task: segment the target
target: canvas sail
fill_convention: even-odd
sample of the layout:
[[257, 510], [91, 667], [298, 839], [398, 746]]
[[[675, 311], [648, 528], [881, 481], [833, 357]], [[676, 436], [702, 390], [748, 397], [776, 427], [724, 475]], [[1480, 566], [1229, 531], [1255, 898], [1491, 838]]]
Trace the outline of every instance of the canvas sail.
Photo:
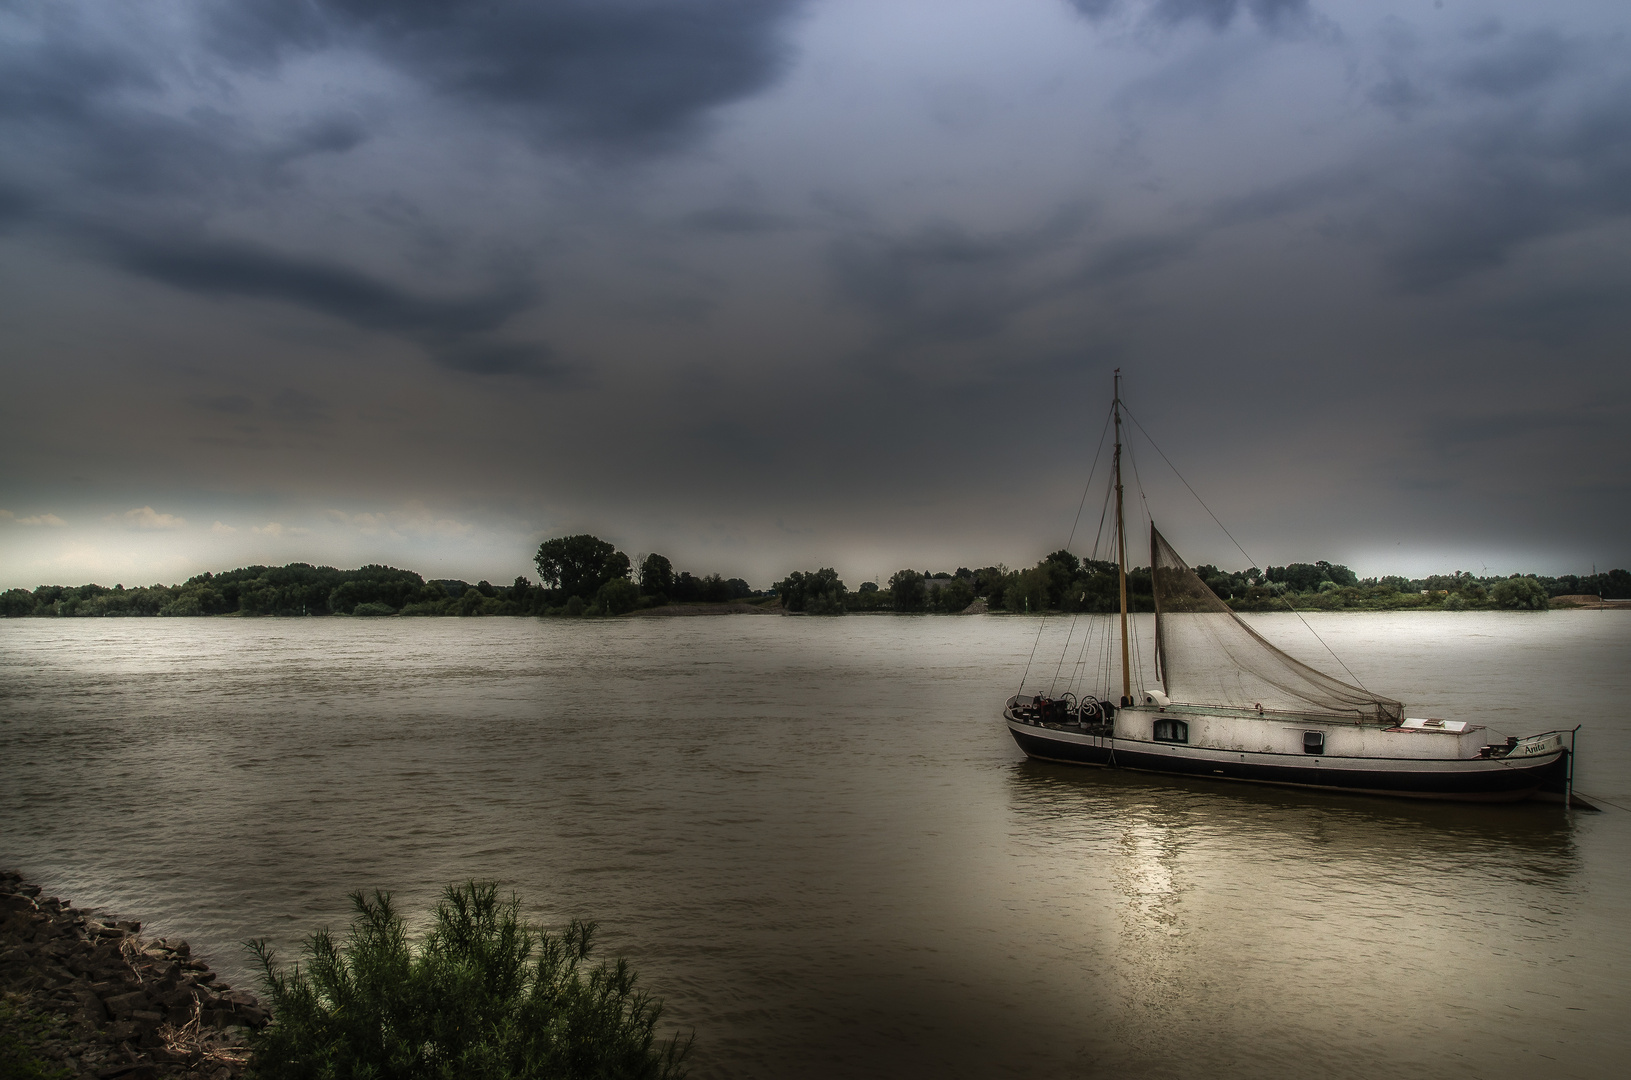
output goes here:
[[1236, 615], [1176, 553], [1151, 524], [1152, 578], [1156, 612], [1156, 669], [1167, 695], [1175, 702], [1285, 712], [1341, 716], [1355, 721], [1397, 723], [1402, 716], [1402, 703], [1333, 678], [1277, 649]]

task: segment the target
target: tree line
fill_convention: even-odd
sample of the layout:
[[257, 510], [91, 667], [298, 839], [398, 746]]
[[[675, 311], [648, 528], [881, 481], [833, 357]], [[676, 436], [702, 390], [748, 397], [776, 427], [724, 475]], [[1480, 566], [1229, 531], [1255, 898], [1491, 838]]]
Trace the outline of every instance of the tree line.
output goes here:
[[[1011, 570], [1001, 565], [951, 571], [900, 569], [884, 584], [869, 580], [851, 592], [832, 567], [791, 573], [766, 591], [755, 590], [742, 578], [677, 571], [668, 557], [653, 553], [635, 563], [612, 544], [590, 534], [545, 540], [533, 558], [540, 580], [518, 577], [509, 585], [424, 578], [414, 572], [377, 564], [346, 570], [295, 563], [280, 567], [255, 566], [198, 575], [177, 586], [48, 585], [0, 592], [0, 616], [21, 617], [260, 615], [435, 616], [613, 616], [664, 605], [748, 602], [809, 615], [879, 612], [956, 613], [972, 610], [1023, 613], [1056, 611], [1109, 613], [1119, 610], [1120, 583], [1116, 564], [1056, 550], [1028, 569]], [[1462, 571], [1416, 579], [1393, 576], [1361, 579], [1346, 566], [1323, 561], [1228, 572], [1207, 564], [1193, 569], [1234, 610], [1544, 609], [1556, 595], [1596, 595], [1608, 599], [1631, 599], [1631, 574], [1621, 568], [1594, 575], [1481, 577]], [[1128, 572], [1128, 604], [1133, 611], [1153, 611], [1150, 568], [1137, 566]]]
[[[1608, 599], [1631, 599], [1631, 573], [1621, 569], [1594, 575], [1479, 577], [1463, 571], [1417, 579], [1394, 576], [1361, 579], [1345, 565], [1322, 561], [1227, 572], [1209, 564], [1193, 570], [1221, 600], [1237, 611], [1314, 610], [1484, 609], [1543, 610], [1554, 596], [1595, 595]], [[1041, 613], [1046, 611], [1108, 613], [1120, 610], [1120, 584], [1117, 563], [1083, 558], [1060, 549], [1024, 571], [998, 566], [933, 573], [908, 569], [896, 572], [885, 587], [868, 581], [851, 593], [832, 568], [794, 573], [776, 584], [775, 591], [784, 609], [815, 615], [878, 611], [954, 613], [975, 610]], [[1151, 569], [1134, 566], [1127, 574], [1129, 610], [1153, 611]]]
[[575, 616], [621, 615], [643, 608], [664, 606], [670, 604], [716, 603], [764, 598], [766, 593], [752, 589], [743, 578], [724, 578], [718, 574], [696, 577], [688, 571], [676, 572], [670, 559], [657, 553], [645, 555], [636, 571], [628, 556], [608, 542], [588, 533], [543, 541], [534, 557], [544, 595], [540, 614]]
[[225, 572], [200, 574], [179, 585], [137, 587], [90, 585], [73, 586], [47, 585], [31, 590], [13, 589], [0, 594], [0, 614], [11, 617], [184, 616], [217, 615], [484, 615], [532, 613], [534, 588], [522, 577], [509, 587], [450, 579], [427, 580], [411, 571], [373, 564], [348, 571], [296, 562], [282, 567], [252, 566]]

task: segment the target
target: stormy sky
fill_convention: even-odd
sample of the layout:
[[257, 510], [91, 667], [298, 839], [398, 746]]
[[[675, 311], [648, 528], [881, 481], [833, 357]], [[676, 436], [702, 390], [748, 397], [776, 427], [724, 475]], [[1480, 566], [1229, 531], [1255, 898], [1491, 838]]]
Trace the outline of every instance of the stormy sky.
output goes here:
[[1104, 426], [1116, 366], [1133, 415], [1137, 497], [1191, 562], [1247, 563], [1174, 476], [1163, 453], [1260, 565], [1329, 557], [1367, 573], [1583, 571], [1631, 564], [1631, 7], [1607, 0], [922, 0], [0, 0], [0, 585], [150, 583], [257, 562], [392, 563], [433, 575], [509, 580], [544, 537], [584, 531], [763, 587], [789, 570], [834, 564], [852, 585], [899, 569], [1029, 563], [1067, 540]]

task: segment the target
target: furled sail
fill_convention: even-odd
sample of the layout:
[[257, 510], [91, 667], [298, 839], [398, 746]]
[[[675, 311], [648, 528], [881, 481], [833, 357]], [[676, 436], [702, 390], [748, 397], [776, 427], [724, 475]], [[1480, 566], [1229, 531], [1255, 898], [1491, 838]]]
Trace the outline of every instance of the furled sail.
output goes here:
[[1168, 696], [1175, 702], [1286, 712], [1340, 715], [1365, 722], [1399, 722], [1403, 704], [1331, 677], [1295, 659], [1270, 644], [1231, 610], [1175, 552], [1151, 523], [1152, 577], [1156, 611], [1156, 653], [1158, 674]]

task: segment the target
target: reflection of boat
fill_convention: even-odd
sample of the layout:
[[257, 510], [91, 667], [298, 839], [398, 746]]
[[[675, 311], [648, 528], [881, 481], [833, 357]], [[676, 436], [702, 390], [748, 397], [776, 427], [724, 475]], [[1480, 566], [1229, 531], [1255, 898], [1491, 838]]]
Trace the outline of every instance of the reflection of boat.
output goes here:
[[1507, 802], [1546, 792], [1571, 797], [1573, 731], [1554, 730], [1493, 744], [1485, 727], [1473, 721], [1405, 717], [1402, 703], [1325, 674], [1276, 648], [1236, 615], [1177, 554], [1151, 523], [1151, 585], [1155, 608], [1154, 673], [1161, 689], [1146, 687], [1135, 699], [1129, 646], [1126, 536], [1121, 471], [1121, 406], [1118, 375], [1112, 410], [1116, 435], [1113, 472], [1117, 564], [1119, 568], [1121, 693], [1112, 703], [1107, 669], [1103, 694], [1019, 694], [1009, 699], [1003, 715], [1012, 736], [1026, 755], [1044, 760], [1406, 797]]

